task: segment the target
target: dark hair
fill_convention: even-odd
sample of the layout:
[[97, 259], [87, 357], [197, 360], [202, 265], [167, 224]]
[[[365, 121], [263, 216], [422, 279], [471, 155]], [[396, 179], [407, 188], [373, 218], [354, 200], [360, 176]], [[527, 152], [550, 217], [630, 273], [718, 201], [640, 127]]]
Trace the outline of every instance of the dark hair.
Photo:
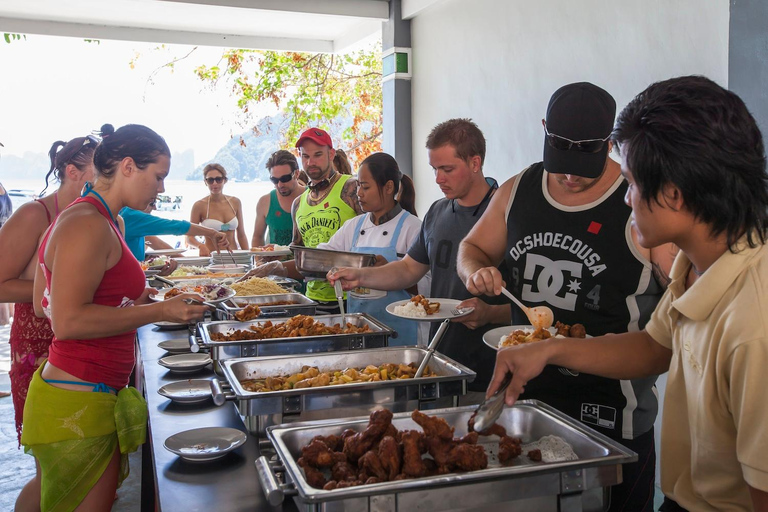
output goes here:
[[703, 76], [686, 76], [655, 83], [633, 99], [619, 115], [612, 138], [620, 145], [628, 166], [645, 202], [651, 207], [652, 201], [660, 204], [658, 198], [666, 184], [672, 184], [680, 190], [685, 206], [698, 220], [709, 225], [713, 236], [725, 233], [729, 249], [734, 253], [738, 239], [746, 234], [749, 245], [754, 248], [758, 242], [765, 243], [768, 227], [768, 176], [766, 172], [766, 158], [762, 135], [754, 119], [738, 96]]
[[434, 127], [427, 138], [426, 145], [427, 149], [436, 149], [446, 145], [453, 146], [458, 157], [467, 162], [473, 156], [479, 155], [481, 159], [481, 166], [483, 165], [486, 152], [486, 142], [483, 134], [476, 124], [470, 119], [460, 118], [449, 120], [441, 123]]
[[86, 166], [92, 163], [94, 159], [95, 143], [99, 139], [92, 137], [77, 137], [68, 142], [60, 141], [53, 142], [48, 154], [50, 159], [51, 165], [49, 170], [45, 177], [45, 186], [40, 195], [48, 189], [50, 176], [53, 175], [55, 181], [61, 182], [67, 165], [72, 163], [79, 171], [84, 171]]
[[204, 167], [203, 172], [203, 177], [205, 178], [208, 172], [214, 170], [220, 172], [224, 178], [227, 178], [227, 173], [225, 169], [221, 164], [215, 163], [209, 163]]
[[113, 125], [107, 123], [102, 125], [98, 133], [102, 138], [106, 138], [111, 135], [114, 134], [115, 130]]
[[341, 174], [348, 175], [352, 175], [352, 169], [347, 156], [345, 152], [341, 149], [335, 149], [335, 155], [333, 161], [333, 165], [336, 170]]
[[365, 166], [367, 167], [379, 188], [379, 193], [383, 198], [383, 189], [388, 181], [392, 181], [394, 185], [394, 196], [403, 208], [413, 215], [417, 215], [415, 207], [415, 190], [411, 178], [406, 175], [402, 174], [396, 161], [391, 155], [381, 152], [370, 154], [361, 164], [360, 167]]
[[286, 150], [278, 150], [271, 155], [267, 161], [265, 166], [269, 172], [274, 167], [280, 165], [289, 165], [292, 173], [298, 169], [298, 163], [296, 157], [290, 152]]
[[96, 169], [100, 176], [111, 178], [122, 160], [127, 157], [132, 158], [138, 168], [143, 170], [149, 165], [156, 162], [161, 155], [171, 157], [168, 145], [162, 137], [146, 126], [131, 124], [117, 129], [113, 134], [103, 140], [97, 147], [93, 158]]

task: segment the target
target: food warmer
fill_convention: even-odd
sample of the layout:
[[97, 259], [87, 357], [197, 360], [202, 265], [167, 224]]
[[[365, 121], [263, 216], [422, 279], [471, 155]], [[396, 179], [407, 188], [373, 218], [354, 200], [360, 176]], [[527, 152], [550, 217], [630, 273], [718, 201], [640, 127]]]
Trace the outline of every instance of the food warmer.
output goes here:
[[[217, 320], [236, 320], [234, 314], [242, 310], [246, 305], [251, 304], [259, 306], [262, 313], [262, 317], [290, 317], [296, 315], [315, 315], [317, 304], [318, 303], [299, 293], [287, 293], [283, 294], [240, 297], [235, 297], [219, 305], [214, 314]], [[292, 304], [285, 304], [269, 305], [278, 302], [292, 302]]]
[[378, 407], [385, 407], [395, 412], [456, 406], [459, 396], [466, 394], [468, 383], [473, 381], [476, 375], [472, 370], [438, 353], [434, 353], [428, 367], [437, 375], [415, 379], [402, 379], [266, 392], [252, 392], [244, 389], [241, 380], [299, 373], [304, 365], [317, 367], [321, 372], [332, 369], [363, 368], [369, 365], [379, 366], [387, 363], [419, 364], [428, 351], [415, 347], [389, 347], [385, 348], [303, 355], [229, 359], [222, 362], [223, 373], [226, 379], [225, 389], [222, 393], [220, 380], [212, 380], [214, 402], [221, 406], [225, 400], [236, 400], [241, 415], [248, 430], [256, 435], [263, 435], [267, 426], [294, 421], [334, 418], [367, 414]]
[[[281, 502], [286, 494], [292, 497], [300, 510], [316, 512], [389, 512], [481, 510], [572, 511], [602, 511], [607, 504], [607, 487], [622, 482], [622, 464], [637, 461], [637, 454], [541, 402], [535, 401], [521, 401], [511, 408], [505, 408], [498, 422], [506, 428], [509, 435], [521, 438], [524, 444], [535, 441], [546, 435], [555, 435], [569, 442], [579, 460], [543, 463], [529, 460], [525, 451], [508, 466], [501, 466], [493, 450], [495, 436], [480, 439], [488, 455], [489, 463], [486, 469], [468, 472], [394, 481], [326, 491], [309, 486], [296, 460], [301, 456], [301, 449], [316, 435], [338, 435], [348, 428], [361, 431], [368, 425], [369, 416], [274, 426], [267, 429], [268, 437], [277, 453], [270, 459], [264, 455], [256, 461], [259, 478], [267, 499], [273, 506]], [[428, 411], [429, 415], [443, 417], [455, 430], [457, 437], [467, 433], [467, 423], [476, 406]], [[407, 413], [395, 414], [392, 423], [398, 430], [411, 429], [422, 430]]]

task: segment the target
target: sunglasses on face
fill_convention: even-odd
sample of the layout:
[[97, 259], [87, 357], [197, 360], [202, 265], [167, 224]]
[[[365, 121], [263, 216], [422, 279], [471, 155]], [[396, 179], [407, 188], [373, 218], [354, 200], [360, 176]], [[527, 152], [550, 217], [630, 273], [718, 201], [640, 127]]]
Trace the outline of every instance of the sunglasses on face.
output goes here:
[[550, 133], [547, 129], [546, 124], [544, 124], [544, 128], [548, 144], [553, 148], [557, 150], [564, 151], [573, 150], [586, 153], [597, 153], [602, 149], [606, 141], [610, 140], [610, 134], [606, 137], [602, 139], [591, 139], [575, 141], [562, 136]]
[[215, 177], [205, 178], [205, 182], [209, 185], [211, 185], [215, 183], [220, 184], [226, 181], [225, 177], [218, 176], [220, 177]]
[[290, 182], [293, 178], [293, 172], [289, 173], [280, 177], [279, 178], [270, 176], [270, 180], [273, 184], [277, 185], [279, 183], [286, 183]]
[[81, 145], [73, 145], [66, 151], [72, 154], [66, 155], [65, 153], [61, 153], [61, 162], [66, 163], [70, 163], [74, 158], [78, 154], [84, 149], [88, 147], [92, 147], [94, 148], [99, 144], [100, 140], [99, 138], [93, 135], [87, 135], [84, 139]]

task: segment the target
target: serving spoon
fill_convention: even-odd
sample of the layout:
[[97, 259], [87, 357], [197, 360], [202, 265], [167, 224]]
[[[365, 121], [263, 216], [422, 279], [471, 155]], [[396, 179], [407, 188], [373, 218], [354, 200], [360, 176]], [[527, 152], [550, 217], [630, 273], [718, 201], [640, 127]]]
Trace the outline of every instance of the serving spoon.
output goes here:
[[501, 289], [502, 293], [516, 304], [524, 313], [535, 328], [547, 329], [553, 325], [554, 321], [554, 315], [551, 309], [546, 306], [538, 306], [530, 308], [521, 303], [518, 299], [511, 294], [506, 288], [502, 287]]

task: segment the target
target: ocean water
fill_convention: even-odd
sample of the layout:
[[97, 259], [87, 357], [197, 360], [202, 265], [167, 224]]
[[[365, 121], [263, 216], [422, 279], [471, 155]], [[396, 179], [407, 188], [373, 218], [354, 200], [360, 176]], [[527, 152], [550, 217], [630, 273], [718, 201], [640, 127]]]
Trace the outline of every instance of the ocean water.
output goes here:
[[[155, 215], [170, 219], [189, 220], [192, 207], [194, 202], [207, 196], [207, 188], [203, 181], [171, 180], [165, 180], [165, 195], [171, 196], [172, 201], [177, 195], [182, 197], [179, 209], [171, 210], [159, 210], [152, 213]], [[256, 206], [259, 198], [274, 189], [271, 182], [230, 182], [225, 185], [224, 190], [225, 195], [240, 198], [243, 208], [243, 216], [247, 239], [251, 239], [256, 216]], [[10, 179], [6, 177], [2, 180], [3, 186], [8, 190], [16, 189], [29, 190], [39, 193], [44, 186], [44, 179], [36, 180], [25, 179], [21, 180]], [[182, 237], [164, 236], [162, 238], [173, 246], [182, 241]], [[56, 189], [56, 184], [51, 184], [45, 194], [53, 193]]]

